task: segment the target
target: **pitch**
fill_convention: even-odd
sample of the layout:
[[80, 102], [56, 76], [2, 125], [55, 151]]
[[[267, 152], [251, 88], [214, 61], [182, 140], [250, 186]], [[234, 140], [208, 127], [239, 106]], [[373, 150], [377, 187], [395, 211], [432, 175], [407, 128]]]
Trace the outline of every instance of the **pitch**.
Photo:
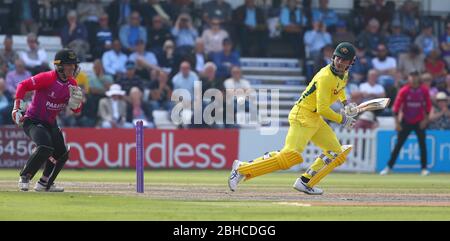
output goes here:
[[229, 171], [195, 170], [174, 171], [146, 170], [145, 175], [145, 193], [137, 195], [135, 184], [136, 173], [132, 170], [64, 170], [58, 182], [67, 190], [63, 193], [38, 193], [33, 191], [23, 192], [17, 191], [18, 170], [4, 170], [0, 171], [0, 220], [233, 220], [237, 221], [248, 220], [450, 220], [450, 177], [445, 174], [433, 174], [425, 177], [414, 174], [395, 174], [387, 176], [381, 176], [374, 174], [353, 174], [333, 173], [325, 178], [319, 185], [326, 190], [323, 196], [309, 196], [294, 190], [291, 185], [299, 174], [291, 172], [278, 172], [240, 184], [239, 189], [233, 193], [228, 190], [227, 181]]

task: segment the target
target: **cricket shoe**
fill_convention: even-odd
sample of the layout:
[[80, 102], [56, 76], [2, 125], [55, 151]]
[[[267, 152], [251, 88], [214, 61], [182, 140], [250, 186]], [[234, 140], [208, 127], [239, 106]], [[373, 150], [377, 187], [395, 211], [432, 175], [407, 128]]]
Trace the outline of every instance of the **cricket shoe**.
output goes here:
[[25, 176], [21, 176], [18, 183], [19, 190], [23, 191], [27, 191], [29, 190], [30, 180], [29, 178]]
[[389, 174], [391, 171], [392, 170], [388, 167], [385, 168], [378, 174], [383, 176]]
[[47, 189], [47, 186], [42, 184], [40, 183], [42, 182], [37, 182], [35, 185], [34, 190], [37, 192], [64, 192], [64, 188], [63, 187], [59, 187], [54, 184], [51, 185], [49, 189]]
[[242, 163], [238, 160], [236, 160], [233, 162], [232, 169], [230, 176], [228, 180], [228, 183], [230, 190], [234, 192], [236, 190], [239, 183], [244, 177], [244, 175], [240, 174], [237, 169], [238, 169], [241, 164]]
[[302, 178], [297, 178], [296, 182], [294, 183], [293, 188], [297, 190], [298, 191], [303, 192], [310, 195], [321, 195], [323, 194], [323, 190], [319, 188], [315, 187], [310, 187], [305, 183], [300, 179]]
[[426, 176], [430, 175], [430, 172], [426, 169], [422, 169], [421, 172], [421, 176]]

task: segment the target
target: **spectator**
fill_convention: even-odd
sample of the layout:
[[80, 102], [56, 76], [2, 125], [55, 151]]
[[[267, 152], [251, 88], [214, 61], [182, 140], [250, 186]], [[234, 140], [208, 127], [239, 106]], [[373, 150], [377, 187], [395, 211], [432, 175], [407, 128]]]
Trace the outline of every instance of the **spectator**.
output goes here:
[[314, 59], [320, 56], [320, 52], [323, 47], [328, 44], [332, 44], [332, 39], [330, 33], [327, 32], [326, 25], [319, 21], [315, 21], [314, 23], [313, 21], [313, 29], [306, 32], [304, 36], [304, 40], [306, 56], [309, 58]]
[[378, 75], [377, 71], [373, 69], [368, 72], [367, 78], [367, 82], [362, 83], [359, 87], [359, 88], [362, 93], [363, 97], [363, 101], [365, 101], [377, 98], [382, 98], [386, 96], [385, 90], [383, 86], [377, 83]]
[[356, 46], [356, 59], [354, 64], [353, 65], [350, 69], [350, 71], [351, 81], [358, 84], [365, 79], [368, 72], [373, 66], [372, 65], [372, 60], [366, 50], [366, 47], [363, 42], [359, 41], [357, 41]]
[[445, 78], [445, 77], [447, 73], [445, 62], [440, 58], [440, 51], [437, 49], [433, 49], [428, 56], [425, 61], [425, 68], [427, 72], [431, 74], [434, 81], [434, 82], [438, 80], [438, 79]]
[[379, 75], [378, 82], [386, 88], [388, 86], [392, 86], [394, 83], [394, 81], [397, 69], [397, 62], [394, 57], [388, 56], [388, 51], [385, 45], [383, 44], [379, 44], [377, 50], [377, 57], [373, 58], [372, 60], [372, 64], [374, 68], [378, 71]]
[[376, 56], [377, 49], [378, 45], [385, 42], [385, 39], [383, 35], [379, 32], [380, 28], [380, 24], [378, 20], [374, 18], [369, 21], [369, 22], [366, 28], [363, 32], [361, 32], [357, 38], [357, 40], [362, 42], [366, 48], [371, 57]]
[[138, 87], [143, 92], [145, 87], [148, 87], [149, 83], [143, 79], [136, 75], [136, 67], [135, 63], [131, 61], [127, 61], [126, 64], [126, 71], [125, 75], [118, 79], [115, 83], [120, 85], [127, 95], [128, 95], [132, 87]]
[[100, 16], [101, 16], [106, 13], [105, 12], [103, 8], [103, 4], [98, 0], [84, 0], [77, 2], [77, 10], [76, 10], [78, 14], [80, 22], [86, 25], [89, 25], [98, 23], [99, 21]]
[[25, 51], [20, 52], [19, 54], [20, 58], [24, 61], [26, 67], [31, 73], [33, 75], [44, 71], [49, 70], [47, 53], [46, 52], [43, 48], [39, 48], [39, 44], [37, 38], [37, 36], [33, 33], [29, 33], [27, 36], [27, 42], [29, 49]]
[[141, 14], [142, 17], [143, 15], [144, 26], [148, 26], [152, 25], [154, 17], [158, 16], [161, 21], [164, 22], [164, 25], [169, 26], [173, 25], [172, 24], [173, 12], [169, 4], [168, 5], [165, 1], [153, 0], [147, 0], [140, 6]]
[[157, 80], [153, 82], [153, 84], [150, 88], [150, 106], [151, 104], [153, 110], [163, 110], [170, 111], [172, 107], [171, 97], [172, 93], [172, 90], [168, 84], [168, 76], [165, 72], [156, 70], [153, 71], [158, 73], [157, 74]]
[[127, 23], [128, 20], [130, 16], [133, 11], [137, 11], [139, 7], [136, 0], [114, 0], [109, 4], [107, 8], [107, 12], [110, 17], [110, 25], [111, 29], [114, 29], [116, 25], [117, 26], [121, 26]]
[[175, 65], [175, 45], [173, 41], [171, 40], [166, 40], [163, 46], [163, 52], [160, 56], [158, 60], [159, 66], [164, 69], [165, 72], [169, 73], [173, 72]]
[[186, 14], [182, 13], [178, 18], [171, 32], [175, 39], [177, 50], [178, 51], [182, 53], [186, 53], [190, 51], [194, 47], [195, 41], [195, 40], [198, 36], [198, 32], [197, 31], [193, 26], [192, 20], [190, 16]]
[[231, 70], [231, 77], [224, 81], [223, 85], [225, 89], [241, 89], [245, 91], [252, 89], [250, 82], [247, 80], [242, 78], [242, 72], [240, 67], [238, 66], [233, 66]]
[[141, 120], [143, 121], [143, 126], [147, 128], [154, 128], [152, 110], [151, 106], [147, 102], [143, 101], [143, 94], [141, 90], [137, 87], [131, 87], [129, 95], [129, 102], [127, 106], [127, 123], [136, 123], [136, 121]]
[[24, 62], [20, 59], [15, 60], [15, 70], [10, 71], [6, 76], [6, 89], [11, 95], [15, 97], [17, 87], [20, 82], [31, 77], [31, 73], [30, 72], [26, 70]]
[[215, 18], [210, 21], [210, 28], [203, 31], [203, 33], [201, 37], [203, 41], [206, 54], [208, 54], [212, 52], [219, 52], [223, 50], [223, 46], [222, 44], [224, 39], [229, 38], [229, 34], [224, 30], [222, 29], [220, 24], [221, 24], [220, 20], [216, 18]]
[[439, 92], [436, 96], [436, 105], [433, 106], [430, 113], [430, 120], [429, 129], [440, 130], [449, 130], [450, 128], [450, 111], [448, 107], [448, 98], [446, 93], [444, 92]]
[[425, 56], [421, 51], [419, 47], [413, 44], [409, 46], [409, 49], [407, 53], [400, 54], [398, 62], [399, 66], [398, 67], [398, 71], [399, 71], [403, 74], [406, 79], [407, 74], [415, 70], [421, 73], [425, 71], [425, 66], [424, 64], [425, 60]]
[[282, 34], [282, 38], [284, 42], [288, 43], [293, 51], [295, 57], [299, 58], [304, 57], [304, 45], [302, 39], [303, 30], [308, 24], [306, 16], [302, 10], [297, 7], [297, 0], [288, 0], [286, 5], [282, 8], [279, 15], [281, 27]]
[[221, 52], [213, 53], [210, 55], [210, 59], [216, 64], [217, 68], [216, 77], [222, 80], [227, 79], [230, 75], [231, 67], [234, 66], [240, 66], [240, 54], [235, 51], [233, 51], [233, 45], [230, 39], [225, 39], [223, 42], [223, 51]]
[[318, 72], [324, 67], [331, 63], [332, 58], [333, 56], [334, 48], [331, 44], [327, 44], [321, 49], [321, 53], [314, 61], [314, 75]]
[[200, 79], [202, 83], [202, 93], [203, 93], [209, 89], [215, 89], [222, 90], [224, 89], [224, 85], [222, 81], [218, 80], [216, 77], [216, 73], [217, 67], [214, 63], [210, 62], [208, 62], [204, 65], [204, 69], [201, 73], [201, 77]]
[[399, 54], [407, 52], [411, 44], [411, 37], [402, 33], [402, 26], [400, 22], [401, 21], [395, 20], [392, 23], [392, 33], [391, 35], [387, 37], [387, 46], [389, 51], [392, 56], [398, 59]]
[[403, 26], [404, 32], [408, 35], [413, 38], [415, 38], [417, 34], [417, 31], [420, 27], [418, 23], [419, 23], [418, 17], [419, 13], [418, 12], [418, 8], [417, 4], [410, 0], [406, 0], [401, 7], [396, 13], [394, 17], [394, 19], [395, 19], [399, 20], [401, 25]]
[[181, 63], [180, 68], [180, 72], [175, 75], [172, 79], [172, 81], [174, 88], [174, 92], [178, 89], [183, 89], [189, 92], [190, 96], [190, 100], [193, 100], [194, 94], [194, 81], [198, 81], [199, 79], [196, 73], [192, 71], [191, 72], [191, 67], [189, 62], [185, 61]]
[[85, 61], [88, 53], [89, 53], [89, 43], [87, 42], [88, 38], [88, 33], [86, 28], [83, 23], [78, 22], [77, 17], [77, 12], [74, 10], [70, 10], [67, 15], [67, 22], [61, 30], [61, 41], [63, 46], [74, 50], [77, 55], [81, 61]]
[[5, 79], [4, 79], [0, 77], [0, 126], [11, 124], [13, 124], [13, 123], [10, 116], [12, 111], [13, 105], [13, 100], [12, 96], [6, 89]]
[[364, 112], [360, 115], [359, 116], [355, 123], [354, 129], [357, 130], [361, 129], [364, 130], [372, 130], [376, 129], [379, 125], [379, 124], [374, 113], [370, 111], [365, 111], [367, 112]]
[[419, 48], [423, 50], [423, 53], [427, 56], [430, 54], [433, 49], [438, 49], [439, 45], [437, 37], [433, 35], [433, 27], [431, 23], [430, 22], [426, 22], [423, 26], [422, 30], [420, 35], [417, 36], [414, 42]]
[[313, 22], [322, 22], [325, 26], [327, 28], [333, 30], [337, 23], [338, 23], [339, 19], [335, 11], [329, 8], [328, 5], [329, 4], [329, 0], [319, 0], [319, 8], [316, 8], [312, 10], [312, 14]]
[[339, 43], [344, 42], [356, 43], [356, 38], [353, 32], [349, 31], [348, 32], [347, 24], [344, 20], [340, 20], [336, 25], [336, 30], [334, 34], [332, 36], [333, 42], [333, 46], [337, 46]]
[[106, 92], [113, 83], [113, 78], [111, 75], [105, 74], [102, 63], [100, 59], [96, 59], [93, 63], [93, 73], [88, 75], [90, 91], [89, 90], [89, 95], [85, 96], [87, 97], [86, 103], [90, 107], [84, 106], [84, 108], [88, 108], [91, 110], [87, 113], [87, 117], [94, 121], [90, 126], [94, 125], [97, 121], [98, 103], [101, 98], [105, 97]]
[[226, 25], [231, 21], [232, 13], [232, 8], [230, 4], [225, 0], [211, 0], [202, 4], [202, 18], [205, 25], [210, 25], [210, 21], [215, 18], [216, 19], [218, 19], [221, 23]]
[[173, 38], [171, 34], [171, 32], [169, 28], [164, 26], [162, 17], [158, 15], [155, 15], [152, 20], [152, 24], [150, 28], [147, 29], [148, 34], [148, 38], [147, 49], [148, 49], [153, 52], [157, 55], [161, 55], [163, 51], [163, 46], [165, 42], [165, 41], [170, 40]]
[[[195, 69], [199, 74], [204, 68], [204, 66], [208, 59], [207, 54], [206, 54], [203, 40], [199, 38], [199, 39], [196, 40], [195, 49], [194, 47], [195, 62], [194, 60], [195, 65]], [[222, 49], [223, 51], [223, 46]]]
[[127, 103], [123, 98], [126, 92], [122, 90], [120, 85], [116, 84], [112, 84], [106, 94], [107, 97], [101, 99], [98, 106], [98, 115], [100, 119], [100, 127], [105, 128], [114, 128], [127, 126], [126, 125]]
[[133, 62], [138, 65], [142, 65], [147, 66], [158, 69], [158, 61], [154, 53], [150, 52], [151, 51], [146, 51], [145, 46], [146, 46], [144, 41], [140, 40], [137, 43], [136, 47], [136, 51], [132, 53], [129, 57], [129, 60]]
[[446, 30], [444, 34], [441, 37], [439, 41], [440, 46], [442, 51], [442, 57], [445, 61], [448, 67], [449, 65], [450, 67], [450, 21], [447, 21], [446, 24]]
[[133, 11], [129, 19], [129, 23], [121, 26], [119, 34], [119, 36], [121, 43], [124, 48], [126, 53], [130, 53], [135, 51], [137, 43], [139, 40], [144, 41], [145, 44], [147, 41], [147, 30], [143, 27], [140, 24], [141, 19], [140, 15], [138, 11]]
[[19, 59], [19, 55], [17, 53], [13, 48], [13, 40], [11, 35], [6, 35], [4, 39], [4, 48], [0, 50], [0, 77], [4, 77], [8, 71], [10, 71], [14, 69], [14, 65], [16, 60]]
[[182, 14], [184, 14], [188, 15], [192, 18], [192, 22], [198, 22], [201, 20], [197, 13], [199, 12], [195, 5], [196, 5], [193, 0], [171, 0], [170, 2], [170, 6], [173, 12], [174, 19]]
[[104, 52], [111, 50], [112, 46], [112, 42], [115, 35], [113, 31], [109, 26], [109, 16], [105, 13], [100, 16], [99, 21], [99, 26], [96, 27], [95, 34], [95, 40], [91, 42], [90, 46], [94, 46], [91, 48], [92, 52], [94, 58], [101, 58]]
[[431, 97], [432, 102], [435, 102], [435, 99], [438, 92], [437, 88], [431, 86], [433, 79], [432, 75], [429, 73], [422, 73], [420, 77], [422, 84], [429, 89], [430, 99]]
[[375, 0], [375, 2], [367, 7], [364, 12], [366, 23], [371, 23], [372, 19], [376, 19], [379, 25], [381, 24], [381, 28], [386, 30], [388, 25], [391, 21], [393, 16], [391, 15], [389, 10], [386, 6], [384, 2], [384, 0]]
[[429, 118], [429, 114], [431, 110], [431, 101], [428, 90], [427, 88], [421, 85], [418, 72], [411, 72], [408, 77], [408, 84], [401, 88], [397, 97], [395, 100], [393, 111], [395, 116], [395, 123], [398, 134], [397, 142], [392, 152], [386, 168], [381, 171], [379, 175], [386, 175], [392, 170], [402, 146], [405, 142], [410, 133], [414, 130], [418, 138], [420, 150], [421, 168], [422, 168], [421, 175], [429, 175], [429, 171], [427, 169], [427, 154], [425, 138], [426, 138], [426, 133], [425, 129], [428, 123]]
[[12, 22], [18, 25], [16, 29], [20, 29], [20, 34], [25, 35], [29, 33], [33, 33], [37, 35], [39, 30], [39, 21], [40, 23], [39, 15], [40, 17], [39, 10], [39, 5], [38, 0], [31, 0], [25, 1], [21, 0], [13, 1], [12, 8]]
[[117, 79], [117, 76], [122, 74], [125, 73], [125, 64], [127, 60], [127, 56], [122, 52], [121, 47], [120, 41], [118, 39], [114, 39], [112, 45], [112, 49], [108, 51], [105, 52], [102, 57], [102, 62], [106, 73], [113, 76]]
[[266, 21], [263, 10], [255, 5], [255, 0], [245, 0], [245, 3], [234, 10], [233, 15], [233, 20], [235, 21], [236, 31], [239, 37], [240, 47], [244, 56], [255, 56], [262, 57], [266, 56], [266, 47], [268, 36]]

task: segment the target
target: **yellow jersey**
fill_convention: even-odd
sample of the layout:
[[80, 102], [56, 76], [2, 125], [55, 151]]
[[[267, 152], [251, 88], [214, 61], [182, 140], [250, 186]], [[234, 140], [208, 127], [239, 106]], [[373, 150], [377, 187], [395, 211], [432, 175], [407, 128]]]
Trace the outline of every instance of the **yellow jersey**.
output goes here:
[[348, 80], [348, 72], [347, 70], [342, 79], [333, 73], [330, 65], [327, 65], [316, 74], [302, 94], [300, 98], [297, 102], [297, 105], [302, 108], [315, 112], [327, 119], [338, 123], [342, 122], [342, 115], [337, 113], [329, 107], [338, 99], [342, 102], [346, 100], [345, 88]]

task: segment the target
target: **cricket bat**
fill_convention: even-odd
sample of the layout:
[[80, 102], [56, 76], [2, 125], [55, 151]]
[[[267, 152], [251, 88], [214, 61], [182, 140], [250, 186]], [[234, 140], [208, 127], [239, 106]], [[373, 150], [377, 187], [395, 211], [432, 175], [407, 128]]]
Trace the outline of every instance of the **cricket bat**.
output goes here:
[[362, 103], [357, 106], [357, 112], [358, 114], [363, 112], [366, 111], [370, 111], [382, 109], [386, 108], [389, 104], [390, 102], [390, 98], [376, 98]]

